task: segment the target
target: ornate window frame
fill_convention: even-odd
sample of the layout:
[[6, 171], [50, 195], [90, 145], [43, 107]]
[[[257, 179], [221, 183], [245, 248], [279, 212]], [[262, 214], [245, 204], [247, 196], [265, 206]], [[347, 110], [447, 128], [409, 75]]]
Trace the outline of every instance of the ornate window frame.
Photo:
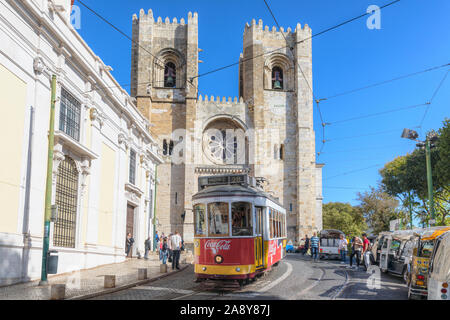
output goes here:
[[[165, 48], [159, 52], [154, 60], [153, 65], [153, 87], [157, 88], [174, 89], [179, 89], [184, 87], [185, 81], [186, 76], [185, 69], [186, 64], [184, 62], [185, 60], [183, 56], [178, 50], [171, 48]], [[165, 67], [169, 62], [173, 63], [176, 68], [176, 83], [174, 87], [165, 87], [164, 75], [165, 73]]]
[[[264, 86], [264, 90], [271, 90], [284, 92], [285, 91], [292, 91], [295, 89], [294, 72], [295, 67], [291, 58], [284, 54], [280, 53], [274, 53], [268, 57], [265, 61], [263, 74]], [[281, 69], [283, 73], [283, 89], [272, 89], [272, 72], [274, 67], [277, 67]]]

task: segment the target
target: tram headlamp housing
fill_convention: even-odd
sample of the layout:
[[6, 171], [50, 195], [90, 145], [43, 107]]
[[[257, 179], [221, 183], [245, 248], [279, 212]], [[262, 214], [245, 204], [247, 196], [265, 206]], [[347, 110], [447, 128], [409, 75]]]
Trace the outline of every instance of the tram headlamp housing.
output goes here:
[[218, 264], [221, 264], [223, 261], [223, 257], [219, 255], [216, 255], [214, 259], [216, 260], [214, 261]]
[[205, 270], [208, 268], [204, 267], [202, 269], [203, 271], [207, 271]]
[[236, 269], [237, 272], [240, 272], [241, 270], [238, 266]]

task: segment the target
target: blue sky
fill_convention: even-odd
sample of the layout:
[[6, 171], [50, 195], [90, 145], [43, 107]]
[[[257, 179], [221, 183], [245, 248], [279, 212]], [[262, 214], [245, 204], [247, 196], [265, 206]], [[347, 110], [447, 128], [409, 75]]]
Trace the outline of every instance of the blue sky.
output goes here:
[[[366, 17], [319, 36], [313, 39], [313, 88], [316, 98], [325, 98], [382, 81], [445, 64], [450, 62], [450, 0], [403, 0], [381, 11], [381, 30], [369, 30], [366, 25]], [[324, 202], [341, 201], [356, 204], [356, 192], [366, 190], [371, 186], [376, 186], [380, 178], [378, 171], [387, 162], [414, 149], [415, 142], [399, 138], [403, 128], [415, 128], [421, 123], [426, 107], [422, 106], [353, 121], [341, 121], [352, 118], [425, 103], [429, 101], [449, 67], [446, 67], [387, 84], [326, 100], [320, 103], [324, 121], [331, 124], [326, 127], [325, 133], [327, 141], [317, 162], [326, 163], [323, 170]], [[161, 1], [135, 0], [82, 0], [131, 37], [132, 15], [142, 8], [146, 11], [151, 8], [155, 17], [186, 19], [189, 11], [199, 13], [199, 47], [204, 50], [200, 54], [200, 74], [237, 61], [242, 50], [242, 37], [245, 23], [260, 19], [271, 28], [275, 24], [263, 1], [225, 1], [183, 0]], [[392, 0], [351, 0], [281, 1], [267, 0], [281, 27], [295, 29], [297, 22], [310, 25], [314, 34], [366, 12], [369, 5], [383, 6]], [[130, 84], [131, 42], [76, 2], [81, 8], [81, 28], [79, 32], [97, 55], [114, 68], [113, 74], [120, 84]], [[199, 90], [208, 96], [238, 96], [238, 66], [199, 78]], [[445, 117], [450, 117], [450, 74], [430, 105], [422, 129], [416, 128], [422, 139], [426, 131], [440, 128]], [[317, 151], [322, 147], [322, 129], [316, 106], [314, 115]]]

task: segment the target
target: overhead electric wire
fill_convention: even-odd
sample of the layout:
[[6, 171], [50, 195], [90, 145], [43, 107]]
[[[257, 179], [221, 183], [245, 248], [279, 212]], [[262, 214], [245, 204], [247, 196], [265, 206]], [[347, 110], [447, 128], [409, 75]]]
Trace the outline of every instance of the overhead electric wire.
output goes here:
[[346, 95], [360, 91], [367, 89], [385, 84], [417, 75], [432, 71], [445, 67], [450, 66], [450, 62], [446, 64], [433, 67], [420, 71], [400, 76], [387, 80], [375, 83], [362, 87], [335, 94], [331, 96], [320, 99], [322, 100], [330, 100], [330, 99]]
[[430, 102], [427, 107], [420, 123], [418, 127], [422, 129], [422, 126], [429, 109], [430, 106], [436, 96], [442, 85], [446, 79], [447, 76], [450, 70], [450, 69], [448, 69], [445, 74], [438, 86], [434, 92], [430, 100]]
[[404, 110], [416, 108], [430, 104], [430, 102], [426, 102], [426, 103], [412, 105], [404, 107], [389, 110], [376, 113], [368, 114], [360, 116], [334, 121], [327, 124], [331, 125], [358, 120], [366, 118], [378, 116], [399, 111]]
[[[160, 62], [162, 61], [161, 60], [144, 47], [139, 44], [140, 43], [136, 41], [131, 37], [117, 27], [111, 22], [107, 19], [105, 18], [93, 9], [86, 5], [83, 1], [79, 0], [76, 0], [84, 7], [95, 15], [122, 35], [138, 46], [143, 50], [153, 57], [159, 62], [163, 65], [165, 64]], [[198, 90], [198, 87], [196, 86], [192, 83], [193, 79], [192, 77], [191, 79], [186, 82], [188, 82]], [[184, 62], [184, 63], [181, 67], [185, 65], [187, 61], [185, 57]], [[141, 85], [145, 83], [143, 83], [138, 84]]]
[[376, 164], [371, 166], [363, 168], [350, 171], [346, 172], [336, 175], [326, 178], [322, 179], [324, 180], [328, 180], [333, 178], [342, 176], [358, 172], [362, 171], [376, 167], [383, 165], [381, 164]]
[[327, 142], [341, 140], [345, 140], [358, 138], [362, 137], [373, 136], [381, 135], [390, 133], [399, 132], [399, 130], [403, 130], [403, 128], [400, 128], [396, 129], [388, 130], [376, 132], [371, 133], [354, 135], [355, 136], [340, 137], [333, 139], [327, 140]]
[[[294, 64], [297, 64], [300, 71], [308, 87], [311, 92], [313, 99], [313, 103], [316, 102], [322, 127], [322, 145], [320, 150], [317, 154], [318, 158], [319, 158], [324, 148], [326, 141], [327, 141], [325, 137], [325, 129], [326, 123], [324, 122], [322, 113], [319, 104], [320, 100], [316, 99], [312, 87], [306, 77], [299, 63], [295, 60], [294, 59]], [[266, 0], [263, 0], [266, 6], [273, 18], [278, 28], [278, 29], [282, 30], [274, 14]], [[294, 49], [292, 45], [288, 45], [287, 47], [289, 48], [293, 55], [294, 55]], [[281, 32], [281, 33], [285, 40], [288, 44], [290, 43], [286, 36], [285, 36], [283, 32]]]

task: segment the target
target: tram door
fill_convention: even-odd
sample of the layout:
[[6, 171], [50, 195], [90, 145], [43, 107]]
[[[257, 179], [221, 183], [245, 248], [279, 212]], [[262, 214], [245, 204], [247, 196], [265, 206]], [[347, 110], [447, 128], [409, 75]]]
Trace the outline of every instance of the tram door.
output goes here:
[[264, 263], [262, 262], [264, 261], [263, 257], [264, 253], [263, 243], [263, 207], [255, 207], [255, 220], [256, 226], [255, 231], [256, 229], [255, 238], [255, 253], [256, 269], [258, 269], [262, 268]]

